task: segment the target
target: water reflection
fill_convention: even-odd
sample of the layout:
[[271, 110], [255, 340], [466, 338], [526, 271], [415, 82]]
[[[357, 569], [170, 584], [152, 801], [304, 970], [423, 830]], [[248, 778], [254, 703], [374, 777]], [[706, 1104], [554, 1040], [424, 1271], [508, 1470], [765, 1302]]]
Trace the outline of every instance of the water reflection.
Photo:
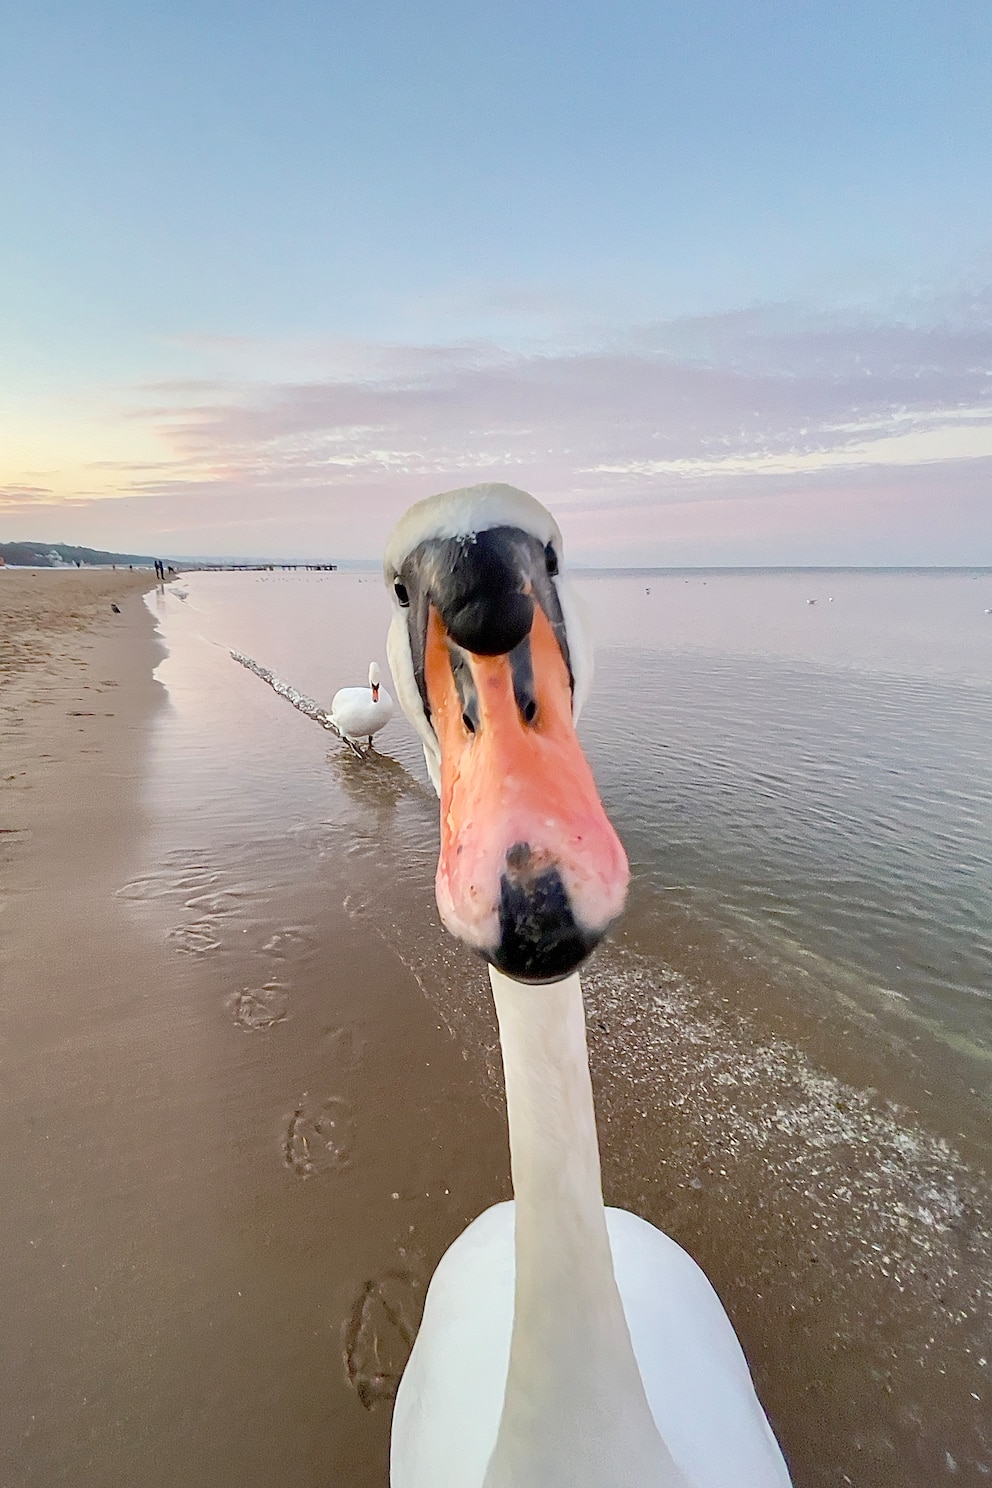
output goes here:
[[385, 827], [401, 798], [411, 793], [421, 798], [427, 797], [428, 793], [423, 784], [399, 761], [375, 749], [367, 759], [360, 760], [348, 752], [339, 749], [328, 751], [326, 758], [333, 780], [361, 811], [373, 813], [379, 827]]

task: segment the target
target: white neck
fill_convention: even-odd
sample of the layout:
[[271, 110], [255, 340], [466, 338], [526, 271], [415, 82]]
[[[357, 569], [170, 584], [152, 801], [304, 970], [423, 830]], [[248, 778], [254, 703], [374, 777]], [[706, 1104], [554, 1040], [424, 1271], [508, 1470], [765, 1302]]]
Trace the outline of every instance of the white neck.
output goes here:
[[605, 1215], [581, 989], [577, 973], [552, 986], [526, 987], [490, 969], [503, 1055], [515, 1206], [515, 1303], [510, 1358], [501, 1422], [483, 1488], [682, 1488], [685, 1482], [656, 1428], [645, 1395], [614, 1275]]

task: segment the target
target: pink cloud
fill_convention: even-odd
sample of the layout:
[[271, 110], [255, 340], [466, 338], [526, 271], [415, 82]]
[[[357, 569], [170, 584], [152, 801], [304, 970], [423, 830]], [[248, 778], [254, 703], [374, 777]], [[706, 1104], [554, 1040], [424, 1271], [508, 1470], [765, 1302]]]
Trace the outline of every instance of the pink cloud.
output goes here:
[[555, 346], [529, 356], [483, 346], [335, 348], [336, 375], [274, 383], [180, 380], [152, 386], [132, 414], [158, 432], [168, 456], [157, 464], [102, 461], [122, 495], [101, 505], [100, 522], [180, 551], [374, 557], [403, 506], [435, 490], [500, 478], [530, 489], [561, 512], [573, 557], [624, 562], [992, 562], [992, 305], [972, 318], [944, 307], [941, 318], [917, 326], [805, 317], [786, 306], [630, 330], [583, 352]]

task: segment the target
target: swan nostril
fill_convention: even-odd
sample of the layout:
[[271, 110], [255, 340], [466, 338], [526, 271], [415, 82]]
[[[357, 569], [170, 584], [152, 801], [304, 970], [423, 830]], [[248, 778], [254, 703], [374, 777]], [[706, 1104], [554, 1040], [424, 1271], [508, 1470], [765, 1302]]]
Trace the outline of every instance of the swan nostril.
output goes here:
[[514, 695], [518, 712], [527, 726], [533, 725], [538, 713], [538, 708], [530, 638], [528, 635], [510, 655], [510, 663], [512, 674]]
[[456, 647], [449, 644], [448, 653], [453, 677], [462, 709], [461, 721], [467, 733], [473, 736], [479, 726], [479, 707], [478, 694], [471, 670], [463, 653]]

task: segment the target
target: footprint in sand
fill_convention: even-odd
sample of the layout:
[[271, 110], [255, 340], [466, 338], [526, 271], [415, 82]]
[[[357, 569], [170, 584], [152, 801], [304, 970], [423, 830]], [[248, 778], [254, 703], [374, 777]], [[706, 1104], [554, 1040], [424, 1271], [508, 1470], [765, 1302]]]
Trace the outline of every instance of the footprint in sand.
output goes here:
[[297, 1109], [289, 1120], [284, 1143], [284, 1160], [292, 1171], [303, 1178], [330, 1171], [340, 1171], [348, 1165], [355, 1118], [349, 1104], [342, 1097], [332, 1096], [321, 1100], [306, 1099]]
[[314, 953], [318, 947], [314, 937], [302, 928], [290, 926], [276, 931], [262, 945], [261, 950], [277, 959], [298, 959]]
[[218, 948], [221, 944], [216, 925], [212, 920], [205, 918], [186, 925], [182, 925], [168, 932], [167, 939], [178, 950], [186, 954], [202, 954]]
[[343, 1331], [344, 1354], [347, 1379], [366, 1409], [371, 1410], [381, 1401], [390, 1401], [395, 1397], [399, 1381], [411, 1350], [415, 1334], [415, 1320], [421, 1308], [420, 1288], [412, 1273], [398, 1270], [368, 1281], [357, 1299], [353, 1312]]
[[237, 1025], [247, 1031], [265, 1030], [286, 1019], [287, 1015], [288, 997], [287, 989], [276, 983], [268, 983], [260, 988], [246, 989], [235, 994], [227, 1004]]

